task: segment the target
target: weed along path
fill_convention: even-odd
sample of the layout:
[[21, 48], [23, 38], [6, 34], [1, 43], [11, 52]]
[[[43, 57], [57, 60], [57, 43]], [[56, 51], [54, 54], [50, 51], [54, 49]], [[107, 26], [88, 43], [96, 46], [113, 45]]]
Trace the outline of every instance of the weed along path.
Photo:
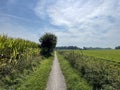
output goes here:
[[46, 90], [66, 90], [66, 87], [65, 80], [60, 67], [56, 53], [55, 51], [55, 54], [53, 64], [52, 69], [50, 73], [50, 75], [48, 81]]

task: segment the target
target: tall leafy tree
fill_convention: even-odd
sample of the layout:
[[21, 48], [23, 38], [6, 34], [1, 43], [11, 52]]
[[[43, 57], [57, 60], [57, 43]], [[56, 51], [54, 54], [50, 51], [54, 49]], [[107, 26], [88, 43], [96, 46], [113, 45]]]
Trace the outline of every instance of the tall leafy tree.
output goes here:
[[45, 56], [50, 56], [51, 54], [54, 50], [56, 46], [57, 40], [57, 39], [56, 35], [55, 35], [51, 33], [45, 33], [42, 37], [41, 36], [39, 40], [41, 49], [41, 54]]

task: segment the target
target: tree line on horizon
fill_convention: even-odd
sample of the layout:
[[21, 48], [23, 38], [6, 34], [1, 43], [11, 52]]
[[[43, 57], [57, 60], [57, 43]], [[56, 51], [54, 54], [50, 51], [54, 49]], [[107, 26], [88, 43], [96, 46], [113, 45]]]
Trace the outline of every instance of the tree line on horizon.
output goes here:
[[[58, 50], [111, 50], [113, 48], [107, 47], [109, 48], [96, 47], [86, 47], [80, 48], [76, 46], [59, 46], [55, 48]], [[120, 49], [120, 46], [116, 46], [115, 49]]]

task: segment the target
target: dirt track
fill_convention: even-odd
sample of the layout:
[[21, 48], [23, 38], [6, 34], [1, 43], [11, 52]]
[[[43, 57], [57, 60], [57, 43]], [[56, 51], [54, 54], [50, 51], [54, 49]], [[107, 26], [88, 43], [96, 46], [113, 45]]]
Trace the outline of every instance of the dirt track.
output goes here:
[[53, 64], [52, 69], [50, 73], [49, 80], [48, 81], [46, 90], [66, 90], [66, 86], [65, 82], [64, 77], [60, 68], [60, 67], [56, 53], [57, 52], [55, 52]]

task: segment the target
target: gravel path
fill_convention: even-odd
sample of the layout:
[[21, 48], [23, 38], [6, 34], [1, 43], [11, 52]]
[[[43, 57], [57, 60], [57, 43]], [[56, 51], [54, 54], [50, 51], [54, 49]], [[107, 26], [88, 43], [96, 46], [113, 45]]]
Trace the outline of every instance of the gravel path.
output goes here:
[[60, 67], [56, 53], [55, 51], [55, 54], [53, 64], [52, 69], [50, 73], [49, 80], [48, 81], [46, 90], [66, 90], [66, 86], [65, 82], [64, 77], [60, 68]]

